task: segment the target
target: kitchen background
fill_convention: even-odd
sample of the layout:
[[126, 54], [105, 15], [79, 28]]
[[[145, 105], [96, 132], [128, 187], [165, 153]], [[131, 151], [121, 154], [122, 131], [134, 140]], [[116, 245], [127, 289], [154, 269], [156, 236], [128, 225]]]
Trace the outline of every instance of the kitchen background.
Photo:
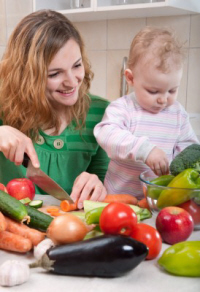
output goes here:
[[[186, 109], [190, 115], [192, 126], [200, 139], [200, 14], [191, 14], [166, 16], [130, 18], [130, 12], [128, 18], [112, 19], [85, 21], [73, 21], [81, 33], [84, 39], [89, 58], [91, 62], [93, 71], [96, 74], [92, 83], [91, 92], [110, 100], [114, 100], [120, 96], [121, 74], [124, 57], [128, 57], [129, 48], [133, 37], [140, 29], [147, 25], [159, 26], [160, 27], [166, 26], [176, 30], [178, 35], [185, 43], [186, 59], [183, 76], [178, 98], [181, 103]], [[5, 49], [8, 38], [10, 34], [18, 22], [26, 15], [33, 11], [35, 1], [31, 0], [0, 0], [0, 59]], [[50, 2], [46, 1], [46, 6]]]

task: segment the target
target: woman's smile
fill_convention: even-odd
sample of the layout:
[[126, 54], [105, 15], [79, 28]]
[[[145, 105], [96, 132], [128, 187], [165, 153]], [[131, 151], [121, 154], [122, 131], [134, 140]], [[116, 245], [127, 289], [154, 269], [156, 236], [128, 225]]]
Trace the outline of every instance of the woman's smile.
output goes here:
[[77, 88], [73, 88], [69, 90], [57, 90], [57, 92], [63, 95], [70, 96], [75, 93], [76, 89]]

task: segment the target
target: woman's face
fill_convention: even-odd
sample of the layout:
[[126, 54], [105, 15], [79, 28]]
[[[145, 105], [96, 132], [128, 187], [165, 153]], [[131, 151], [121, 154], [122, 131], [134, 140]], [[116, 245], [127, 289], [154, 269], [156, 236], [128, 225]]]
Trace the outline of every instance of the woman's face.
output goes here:
[[66, 106], [73, 106], [77, 102], [79, 93], [79, 89], [85, 76], [85, 72], [83, 64], [82, 59], [80, 48], [76, 41], [71, 39], [60, 49], [52, 60], [48, 68], [48, 75], [46, 91], [47, 97], [58, 111], [62, 111]]

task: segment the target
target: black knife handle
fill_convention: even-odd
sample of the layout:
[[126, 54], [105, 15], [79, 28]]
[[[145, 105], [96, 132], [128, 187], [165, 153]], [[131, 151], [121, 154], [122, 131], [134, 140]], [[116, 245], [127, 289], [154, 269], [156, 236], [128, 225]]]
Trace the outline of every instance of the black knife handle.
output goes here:
[[24, 154], [24, 158], [22, 164], [26, 169], [28, 167], [28, 163], [30, 159], [28, 155], [25, 153]]

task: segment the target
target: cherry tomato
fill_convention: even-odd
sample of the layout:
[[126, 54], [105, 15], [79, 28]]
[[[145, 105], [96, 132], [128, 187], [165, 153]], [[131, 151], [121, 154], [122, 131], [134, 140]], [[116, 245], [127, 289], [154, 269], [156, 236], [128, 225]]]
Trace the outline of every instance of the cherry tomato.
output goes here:
[[188, 201], [183, 203], [178, 206], [184, 209], [192, 216], [194, 223], [194, 225], [196, 225], [200, 223], [200, 206], [193, 201], [194, 200], [190, 200]]
[[101, 230], [106, 234], [117, 234], [130, 235], [133, 230], [133, 229], [137, 223], [137, 216], [133, 209], [129, 206], [123, 203], [118, 202], [114, 202], [109, 204], [103, 209], [103, 210], [101, 214], [99, 222]]
[[147, 256], [146, 259], [152, 259], [156, 258], [159, 254], [161, 250], [162, 244], [162, 240], [160, 235], [158, 231], [153, 227], [149, 225], [142, 223], [138, 223], [133, 230], [133, 231], [130, 236], [135, 239], [143, 243], [148, 247], [149, 251]]

